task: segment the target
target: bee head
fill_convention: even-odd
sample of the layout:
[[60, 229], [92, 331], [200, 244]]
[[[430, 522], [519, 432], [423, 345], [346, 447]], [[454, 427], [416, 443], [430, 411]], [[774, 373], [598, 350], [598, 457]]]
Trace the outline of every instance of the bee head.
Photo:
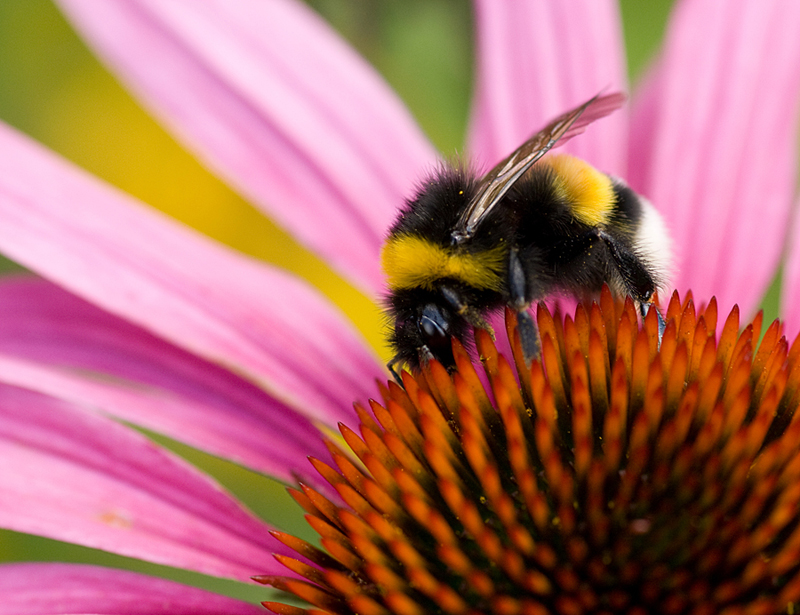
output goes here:
[[452, 366], [454, 361], [451, 338], [453, 316], [446, 310], [433, 303], [429, 303], [421, 307], [416, 324], [419, 336], [423, 343], [420, 347], [420, 353], [430, 353], [431, 357], [422, 358], [435, 358], [447, 367]]
[[396, 301], [392, 311], [394, 329], [391, 336], [391, 341], [396, 353], [391, 365], [404, 363], [415, 369], [433, 358], [449, 369], [454, 367], [455, 361], [452, 349], [452, 337], [456, 338], [463, 342], [469, 326], [441, 296], [429, 295], [423, 298], [417, 296], [415, 301]]

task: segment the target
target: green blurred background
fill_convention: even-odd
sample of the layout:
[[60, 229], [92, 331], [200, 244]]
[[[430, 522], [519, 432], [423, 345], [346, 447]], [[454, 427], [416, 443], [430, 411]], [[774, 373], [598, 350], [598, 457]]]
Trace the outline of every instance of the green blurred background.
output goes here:
[[[352, 317], [368, 340], [381, 352], [380, 317], [375, 305], [332, 274], [322, 262], [308, 253], [205, 170], [175, 142], [133, 101], [106, 70], [98, 63], [48, 0], [1, 0], [0, 5], [0, 118], [104, 179], [216, 239], [242, 251], [291, 270], [317, 286]], [[472, 82], [472, 24], [469, 3], [464, 0], [308, 0], [310, 4], [374, 64], [405, 101], [439, 150], [449, 154], [461, 150]], [[265, 599], [265, 590], [155, 566], [47, 540], [0, 531], [0, 561], [57, 560], [92, 562], [149, 572], [254, 600]], [[171, 442], [167, 445], [213, 474], [262, 516], [292, 532], [312, 537], [281, 485]], [[659, 47], [672, 0], [622, 0], [622, 10], [630, 73], [633, 83]], [[0, 261], [0, 272], [19, 269], [7, 261]], [[769, 317], [776, 313], [774, 291], [767, 309]]]

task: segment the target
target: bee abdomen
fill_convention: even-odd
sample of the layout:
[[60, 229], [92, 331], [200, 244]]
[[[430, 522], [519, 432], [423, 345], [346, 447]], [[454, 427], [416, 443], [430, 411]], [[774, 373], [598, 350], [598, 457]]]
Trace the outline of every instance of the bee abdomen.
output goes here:
[[574, 219], [590, 227], [604, 226], [610, 219], [613, 214], [616, 197], [613, 182], [609, 176], [599, 171], [585, 161], [566, 154], [553, 154], [545, 162], [551, 168], [554, 193], [558, 200], [567, 204]]

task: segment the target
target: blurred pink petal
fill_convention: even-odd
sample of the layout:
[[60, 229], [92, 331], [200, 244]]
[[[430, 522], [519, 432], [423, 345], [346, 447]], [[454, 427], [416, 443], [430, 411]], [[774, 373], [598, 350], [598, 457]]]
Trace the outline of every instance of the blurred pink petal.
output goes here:
[[796, 200], [794, 210], [794, 218], [791, 225], [789, 248], [786, 256], [782, 273], [781, 302], [780, 314], [786, 328], [787, 339], [793, 340], [800, 330], [800, 214], [800, 200]]
[[309, 420], [272, 398], [256, 386], [230, 372], [171, 345], [45, 281], [29, 278], [7, 278], [0, 280], [0, 381], [36, 390], [104, 412], [278, 478], [292, 482], [294, 475], [309, 475], [308, 454], [325, 459], [328, 453], [319, 437], [319, 431]]
[[760, 0], [737, 0], [721, 3], [710, 0], [687, 0], [678, 4], [671, 20], [663, 53], [632, 118], [631, 184], [654, 202], [668, 221], [675, 243], [677, 277], [672, 281], [678, 289], [692, 288], [696, 299], [707, 299], [715, 293], [723, 313], [736, 301], [747, 314], [756, 307], [773, 275], [782, 253], [795, 184], [797, 117], [800, 83], [800, 4], [791, 0], [764, 3]]
[[[469, 147], [474, 157], [488, 168], [518, 147], [528, 136], [542, 128], [553, 118], [582, 103], [601, 91], [626, 91], [625, 60], [618, 5], [612, 0], [564, 0], [557, 2], [497, 2], [493, 0], [476, 0], [478, 71]], [[586, 159], [605, 172], [625, 176], [626, 117], [624, 112], [616, 112], [588, 129], [585, 134], [565, 146], [565, 150]]]
[[269, 527], [241, 508], [235, 500], [205, 475], [136, 432], [105, 417], [80, 411], [59, 400], [17, 387], [0, 385], [0, 520], [0, 526], [22, 532], [31, 533], [208, 574], [246, 580], [256, 571], [281, 569], [270, 553], [288, 551], [268, 534]]
[[435, 154], [397, 97], [370, 66], [349, 47], [327, 25], [301, 3], [282, 0], [263, 1], [125, 0], [61, 0], [60, 4], [83, 35], [139, 98], [218, 174], [362, 288], [375, 295], [383, 286], [376, 255], [397, 208], [423, 169], [435, 160]]
[[223, 613], [230, 615], [256, 615], [265, 613], [263, 608], [175, 582], [125, 571], [86, 565], [51, 563], [25, 563], [0, 565], [0, 615], [57, 615], [87, 613], [102, 615], [216, 615]]
[[371, 376], [383, 372], [348, 320], [315, 290], [289, 274], [239, 254], [143, 205], [64, 161], [11, 129], [0, 126], [0, 219], [0, 249], [11, 258], [107, 310], [129, 320], [196, 354], [243, 374], [300, 411], [331, 424], [350, 414], [352, 401], [373, 395]]

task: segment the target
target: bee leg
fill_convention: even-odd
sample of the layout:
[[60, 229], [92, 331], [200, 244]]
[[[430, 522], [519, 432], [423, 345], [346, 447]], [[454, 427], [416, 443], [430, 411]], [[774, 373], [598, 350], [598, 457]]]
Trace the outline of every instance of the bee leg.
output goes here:
[[649, 302], [657, 288], [655, 280], [636, 253], [619, 241], [601, 229], [595, 229], [594, 233], [606, 246], [621, 278], [626, 291], [641, 305]]
[[473, 327], [483, 329], [489, 332], [494, 340], [494, 332], [492, 328], [479, 311], [471, 307], [466, 303], [455, 289], [446, 286], [442, 286], [441, 291], [442, 295], [445, 299], [456, 312], [460, 316]]
[[539, 335], [530, 313], [527, 309], [523, 309], [516, 312], [517, 320], [517, 327], [526, 367], [530, 367], [533, 359], [539, 357], [541, 353], [541, 347]]
[[660, 349], [660, 347], [666, 327], [666, 322], [663, 316], [657, 306], [653, 305], [656, 312], [658, 323], [658, 345]]
[[532, 360], [541, 354], [541, 346], [537, 328], [528, 309], [529, 305], [526, 294], [526, 279], [523, 268], [516, 249], [511, 249], [509, 264], [509, 290], [510, 298], [509, 305], [516, 312], [517, 320], [517, 328], [520, 338], [520, 342], [526, 367], [530, 367]]
[[648, 302], [644, 303], [639, 303], [639, 310], [643, 321], [651, 309], [654, 309], [656, 313], [658, 325], [658, 343], [659, 349], [661, 344], [666, 326], [666, 322], [658, 307], [653, 303]]
[[625, 289], [637, 301], [643, 320], [652, 306], [656, 311], [658, 322], [658, 341], [660, 345], [666, 327], [666, 323], [658, 308], [650, 301], [657, 289], [657, 285], [651, 274], [643, 264], [640, 258], [628, 248], [601, 229], [597, 229], [595, 233], [606, 245], [620, 275]]
[[[401, 359], [396, 358], [385, 364], [396, 384], [405, 390], [405, 388], [400, 371], [395, 367], [403, 362]], [[418, 349], [419, 365], [426, 365], [435, 358], [429, 348], [425, 344]]]
[[394, 367], [400, 362], [396, 359], [391, 360], [386, 366], [390, 372], [394, 380], [401, 388], [405, 388], [401, 377], [399, 372]]

